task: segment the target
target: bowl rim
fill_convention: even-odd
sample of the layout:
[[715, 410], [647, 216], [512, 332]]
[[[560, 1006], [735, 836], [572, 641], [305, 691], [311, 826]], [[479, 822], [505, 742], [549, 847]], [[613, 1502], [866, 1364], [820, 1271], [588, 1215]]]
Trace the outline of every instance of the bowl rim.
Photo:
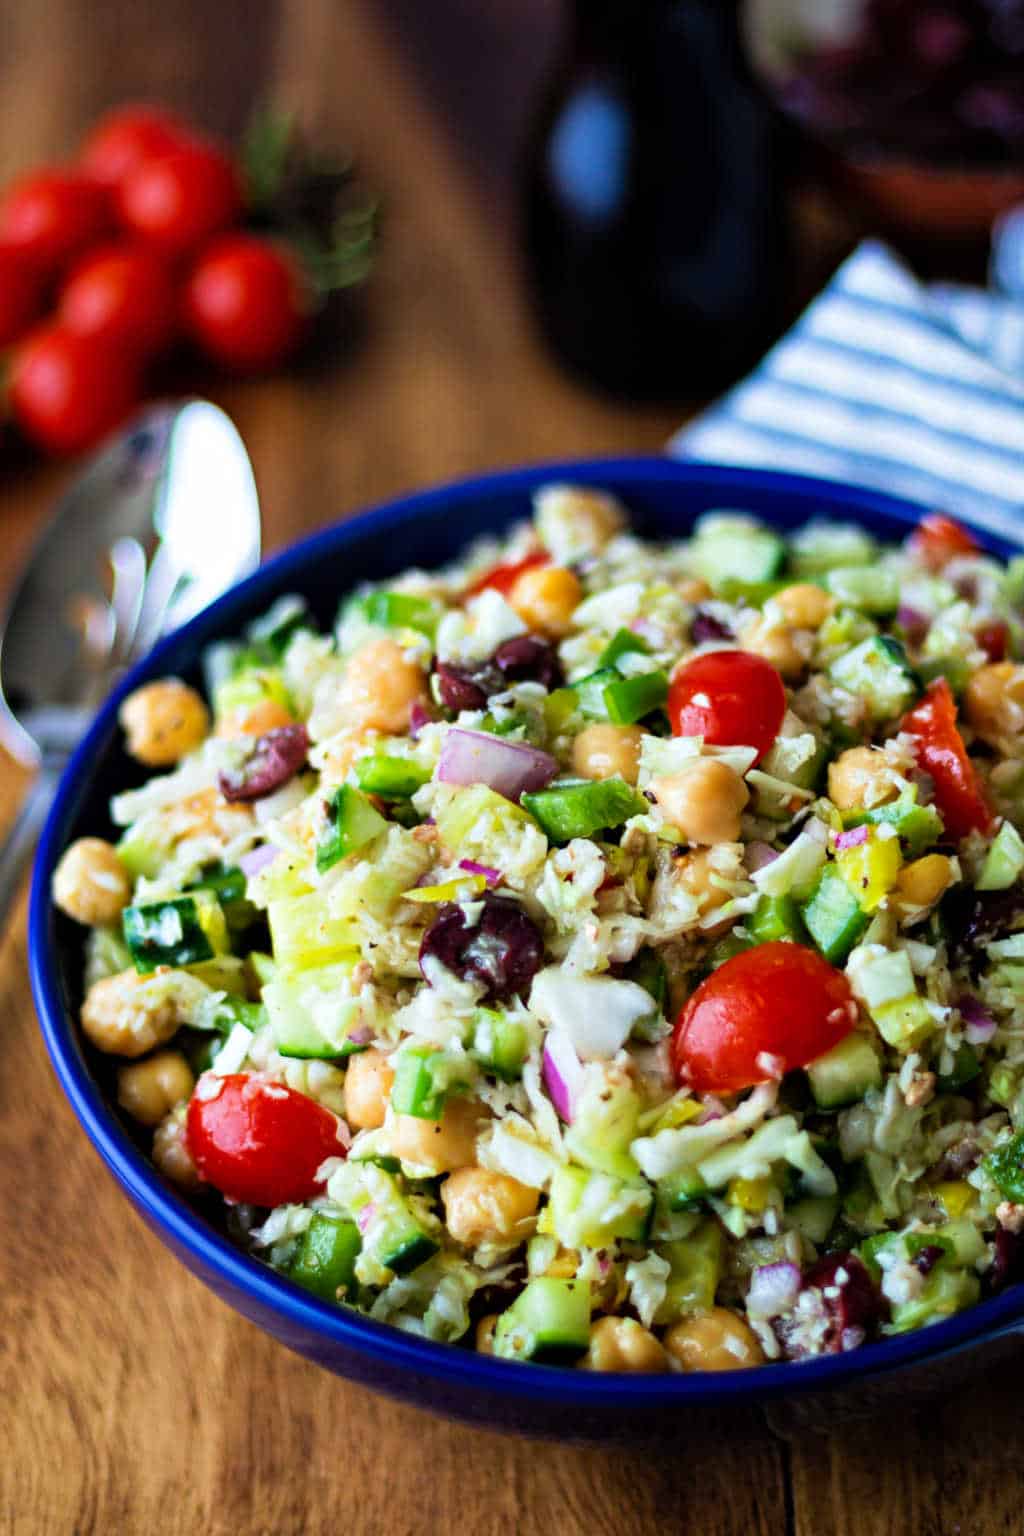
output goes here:
[[[316, 1338], [386, 1367], [404, 1368], [412, 1376], [494, 1397], [536, 1398], [579, 1409], [756, 1403], [835, 1388], [859, 1378], [885, 1376], [919, 1361], [953, 1354], [979, 1340], [1014, 1331], [1024, 1318], [1024, 1284], [939, 1323], [842, 1354], [761, 1365], [752, 1373], [639, 1375], [604, 1374], [500, 1360], [451, 1344], [436, 1343], [314, 1297], [235, 1245], [161, 1178], [121, 1126], [82, 1057], [71, 1015], [64, 1005], [52, 931], [50, 879], [72, 823], [90, 794], [93, 761], [114, 730], [119, 701], [140, 683], [197, 656], [201, 646], [230, 632], [233, 614], [254, 600], [270, 601], [308, 565], [329, 554], [334, 558], [352, 543], [382, 537], [409, 521], [445, 507], [454, 510], [484, 496], [528, 492], [543, 483], [566, 479], [595, 486], [612, 477], [640, 489], [647, 483], [676, 483], [730, 496], [768, 492], [811, 505], [816, 498], [855, 518], [864, 514], [908, 527], [927, 509], [884, 492], [790, 473], [656, 457], [627, 456], [546, 462], [470, 477], [392, 499], [314, 532], [286, 547], [155, 648], [126, 674], [102, 706], [62, 776], [36, 855], [29, 910], [28, 945], [31, 986], [45, 1044], [58, 1080], [79, 1122], [110, 1172], [157, 1232], [203, 1281], [228, 1300], [238, 1291], [297, 1336]], [[1013, 546], [968, 517], [961, 520], [1002, 554]]]

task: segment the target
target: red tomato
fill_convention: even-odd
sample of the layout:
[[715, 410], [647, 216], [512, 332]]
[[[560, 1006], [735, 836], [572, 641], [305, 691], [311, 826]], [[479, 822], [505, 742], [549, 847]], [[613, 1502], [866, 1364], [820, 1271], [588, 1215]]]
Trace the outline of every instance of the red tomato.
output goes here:
[[175, 256], [190, 255], [213, 235], [231, 224], [242, 211], [242, 194], [240, 177], [232, 158], [214, 145], [196, 142], [152, 160], [144, 161], [126, 176], [118, 188], [117, 200], [120, 219], [128, 230]]
[[49, 453], [73, 454], [96, 443], [121, 422], [138, 398], [137, 375], [133, 362], [108, 344], [80, 337], [57, 325], [47, 325], [29, 336], [14, 353], [9, 376], [9, 396], [12, 414], [25, 435]]
[[160, 351], [172, 338], [176, 322], [177, 296], [170, 270], [160, 254], [140, 244], [125, 243], [107, 246], [87, 256], [72, 272], [61, 293], [57, 312], [65, 328], [79, 335], [94, 337], [144, 357]]
[[[243, 1072], [219, 1078], [203, 1078], [188, 1107], [186, 1132], [189, 1149], [200, 1175], [230, 1200], [270, 1207], [309, 1200], [322, 1189], [315, 1175], [326, 1158], [346, 1156], [335, 1117], [309, 1097], [284, 1085], [270, 1083]], [[204, 1089], [219, 1082], [219, 1090], [213, 1097], [203, 1098]]]
[[145, 162], [167, 154], [192, 141], [192, 136], [184, 123], [166, 109], [145, 104], [130, 104], [116, 108], [102, 116], [85, 139], [80, 153], [80, 163], [92, 178], [110, 187], [116, 187], [133, 171]]
[[1010, 634], [1008, 625], [1002, 621], [995, 621], [978, 629], [976, 636], [979, 645], [986, 653], [989, 663], [996, 663], [1005, 659], [1008, 653]]
[[289, 251], [270, 240], [247, 234], [221, 236], [201, 253], [186, 285], [182, 304], [185, 325], [195, 342], [216, 361], [236, 371], [260, 370], [280, 364], [294, 349], [304, 333], [313, 295], [299, 264]]
[[108, 232], [112, 220], [108, 191], [77, 171], [57, 168], [32, 173], [14, 182], [0, 200], [0, 241], [26, 256], [44, 277], [54, 276], [86, 248]]
[[520, 561], [495, 566], [473, 581], [467, 589], [467, 595], [474, 595], [486, 589], [494, 589], [504, 596], [509, 594], [519, 576], [528, 570], [550, 564], [551, 558], [547, 551], [539, 550], [526, 556]]
[[993, 817], [956, 724], [956, 706], [947, 681], [941, 677], [929, 685], [924, 699], [905, 715], [900, 728], [917, 739], [917, 763], [934, 781], [934, 803], [942, 815], [946, 833], [957, 842], [972, 831], [987, 832], [993, 827]]
[[765, 1054], [777, 1058], [783, 1072], [806, 1065], [838, 1044], [856, 1024], [857, 1010], [847, 978], [808, 947], [785, 942], [771, 942], [744, 951], [722, 964], [699, 986], [678, 1015], [672, 1038], [672, 1057], [677, 1079], [700, 1092], [735, 1092], [768, 1079], [775, 1074], [758, 1061]]
[[37, 272], [28, 259], [15, 249], [0, 246], [0, 348], [6, 347], [23, 335], [38, 317], [41, 307], [43, 285]]
[[954, 557], [978, 553], [979, 546], [973, 536], [955, 520], [943, 514], [931, 514], [922, 519], [908, 541], [908, 550], [932, 571], [939, 571]]
[[669, 687], [668, 711], [673, 733], [678, 736], [702, 736], [707, 743], [721, 746], [744, 745], [756, 748], [759, 762], [775, 740], [785, 715], [786, 699], [782, 677], [772, 665], [757, 655], [737, 650], [722, 650], [700, 654], [678, 668]]

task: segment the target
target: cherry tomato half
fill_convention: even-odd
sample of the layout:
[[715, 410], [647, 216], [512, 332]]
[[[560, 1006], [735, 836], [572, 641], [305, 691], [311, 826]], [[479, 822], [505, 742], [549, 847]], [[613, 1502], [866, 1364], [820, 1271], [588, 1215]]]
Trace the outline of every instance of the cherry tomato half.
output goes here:
[[23, 335], [36, 320], [41, 310], [43, 285], [39, 275], [27, 257], [17, 250], [0, 246], [0, 348], [6, 347]]
[[25, 435], [48, 453], [78, 453], [101, 440], [125, 418], [138, 398], [138, 372], [132, 360], [114, 347], [80, 336], [57, 325], [47, 325], [32, 333], [18, 348], [11, 363], [9, 390], [12, 415]]
[[682, 665], [672, 678], [667, 707], [673, 733], [678, 736], [702, 736], [707, 744], [723, 746], [745, 745], [756, 749], [759, 762], [775, 741], [786, 711], [786, 697], [782, 677], [772, 665], [759, 656], [739, 650], [719, 650], [698, 655]]
[[908, 541], [908, 550], [932, 571], [940, 571], [952, 558], [978, 553], [979, 546], [973, 536], [955, 520], [943, 514], [930, 514], [922, 519]]
[[157, 352], [172, 339], [176, 322], [177, 294], [168, 264], [157, 252], [140, 244], [122, 243], [106, 246], [86, 256], [73, 270], [61, 293], [58, 310], [60, 320], [68, 330], [104, 341], [144, 358]]
[[236, 371], [261, 370], [279, 364], [294, 350], [302, 336], [312, 305], [312, 293], [297, 260], [288, 250], [269, 240], [245, 233], [219, 237], [201, 253], [186, 284], [183, 299], [183, 320], [192, 339], [214, 360]]
[[190, 142], [193, 137], [184, 123], [168, 110], [157, 106], [142, 103], [123, 105], [103, 115], [88, 134], [81, 148], [80, 163], [92, 178], [110, 187], [116, 187], [132, 172], [145, 162], [167, 154]]
[[934, 785], [934, 801], [943, 818], [946, 834], [958, 841], [973, 831], [988, 832], [993, 826], [993, 814], [987, 802], [957, 726], [955, 701], [946, 678], [939, 678], [929, 685], [924, 699], [903, 717], [900, 729], [916, 738], [917, 764], [932, 778]]
[[475, 579], [467, 589], [467, 595], [474, 595], [486, 589], [494, 589], [505, 597], [510, 593], [518, 577], [526, 571], [546, 565], [551, 562], [551, 555], [546, 550], [538, 550], [524, 557], [520, 561], [497, 565]]
[[0, 200], [0, 241], [23, 254], [44, 278], [56, 275], [87, 247], [105, 235], [111, 227], [111, 207], [107, 190], [79, 172], [57, 168], [35, 172], [15, 181]]
[[175, 256], [191, 255], [209, 238], [231, 224], [242, 211], [242, 194], [240, 176], [230, 156], [215, 146], [197, 141], [140, 164], [120, 183], [117, 194], [118, 210], [124, 228]]
[[777, 1058], [783, 1072], [804, 1066], [837, 1045], [856, 1024], [857, 1010], [847, 978], [808, 947], [786, 942], [772, 942], [756, 946], [729, 959], [703, 981], [678, 1014], [672, 1038], [672, 1057], [677, 1079], [700, 1092], [736, 1092], [774, 1076], [759, 1060], [764, 1054]]
[[[346, 1156], [335, 1117], [309, 1097], [285, 1086], [240, 1072], [220, 1078], [203, 1077], [188, 1106], [186, 1130], [189, 1149], [200, 1175], [230, 1200], [270, 1207], [311, 1199], [321, 1188], [316, 1172], [327, 1158]], [[204, 1098], [204, 1092], [219, 1083], [219, 1092]]]

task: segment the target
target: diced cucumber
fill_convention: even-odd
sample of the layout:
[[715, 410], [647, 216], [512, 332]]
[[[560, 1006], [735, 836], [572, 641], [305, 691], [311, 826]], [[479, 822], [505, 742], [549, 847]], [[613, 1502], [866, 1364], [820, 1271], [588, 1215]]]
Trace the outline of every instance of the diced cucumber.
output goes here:
[[904, 1052], [914, 1047], [935, 1028], [935, 1022], [923, 998], [915, 994], [905, 998], [887, 1003], [871, 1010], [872, 1017], [880, 1033], [887, 1043]]
[[954, 695], [958, 697], [963, 694], [971, 678], [973, 670], [969, 662], [964, 657], [950, 656], [923, 657], [918, 664], [918, 672], [922, 683], [926, 685], [939, 678], [945, 679]]
[[[217, 685], [213, 695], [214, 715], [219, 722], [234, 714], [250, 711], [263, 704], [272, 703], [291, 711], [291, 699], [279, 668], [256, 665], [235, 672]], [[258, 654], [251, 659], [258, 663]]]
[[529, 1051], [529, 1040], [526, 1028], [522, 1021], [500, 1011], [480, 1007], [475, 1011], [471, 1054], [484, 1070], [507, 1081], [517, 1081], [522, 1075], [522, 1069]]
[[746, 926], [751, 936], [757, 944], [787, 940], [800, 943], [806, 939], [806, 932], [795, 899], [789, 895], [775, 897], [762, 895], [757, 906], [747, 919]]
[[589, 1283], [583, 1281], [538, 1277], [527, 1284], [517, 1299], [499, 1318], [495, 1328], [494, 1343], [495, 1353], [504, 1358], [551, 1363], [570, 1362], [586, 1351], [589, 1343], [591, 1304]]
[[318, 872], [322, 874], [349, 855], [365, 846], [387, 829], [387, 822], [361, 791], [348, 784], [341, 784], [327, 801], [325, 822], [318, 835], [316, 843], [316, 864]]
[[790, 557], [794, 571], [803, 576], [811, 576], [827, 572], [834, 568], [844, 568], [873, 565], [876, 554], [875, 541], [858, 526], [824, 522], [814, 522], [797, 531], [790, 537]]
[[806, 1070], [816, 1104], [823, 1109], [837, 1109], [862, 1099], [869, 1088], [880, 1086], [882, 1073], [878, 1054], [868, 1037], [862, 1033], [855, 1031], [826, 1053], [809, 1064]]
[[825, 584], [829, 592], [841, 603], [874, 615], [894, 615], [899, 605], [899, 579], [894, 571], [876, 565], [832, 568], [826, 575]]
[[474, 785], [458, 790], [447, 804], [439, 807], [436, 812], [436, 822], [442, 845], [451, 852], [458, 852], [472, 830], [480, 824], [489, 825], [491, 832], [489, 839], [495, 841], [503, 837], [514, 836], [523, 828], [533, 824], [527, 812], [485, 785]]
[[358, 1028], [360, 1017], [359, 1003], [349, 996], [347, 983], [353, 967], [351, 961], [297, 972], [280, 971], [275, 978], [264, 985], [262, 995], [278, 1051], [282, 1056], [304, 1059], [339, 1060], [366, 1048], [350, 1038], [350, 1032]]
[[608, 1175], [565, 1164], [552, 1177], [548, 1215], [552, 1231], [563, 1246], [572, 1249], [583, 1247], [598, 1248], [608, 1247], [618, 1239], [640, 1242], [647, 1236], [653, 1211], [653, 1190], [642, 1178], [627, 1182]]
[[956, 1093], [979, 1076], [982, 1069], [978, 1053], [974, 1046], [965, 1041], [956, 1049], [952, 1068], [949, 1073], [939, 1074], [937, 1080], [937, 1087], [940, 1092]]
[[642, 814], [648, 809], [647, 802], [621, 778], [615, 777], [603, 780], [566, 781], [540, 791], [523, 793], [522, 804], [553, 843], [565, 843], [574, 838], [588, 838], [603, 830], [617, 827], [634, 815]]
[[891, 636], [874, 635], [832, 661], [828, 672], [835, 683], [866, 703], [870, 720], [875, 723], [892, 719], [902, 714], [918, 694], [918, 685], [902, 644]]
[[866, 928], [869, 920], [856, 897], [832, 864], [823, 869], [813, 894], [801, 909], [803, 921], [810, 935], [826, 960], [833, 964], [842, 964]]
[[642, 1105], [641, 1097], [625, 1075], [598, 1074], [586, 1078], [576, 1108], [575, 1120], [565, 1133], [566, 1148], [574, 1159], [590, 1170], [606, 1173], [625, 1181], [635, 1180], [639, 1175], [639, 1167], [628, 1149], [637, 1135], [637, 1126]]
[[892, 825], [896, 830], [902, 850], [908, 858], [915, 858], [937, 842], [943, 834], [943, 823], [938, 811], [931, 805], [917, 805], [917, 787], [912, 787], [895, 800], [866, 811], [843, 813], [843, 827]]
[[890, 1003], [902, 1000], [915, 992], [916, 986], [909, 956], [905, 950], [875, 952], [874, 946], [866, 946], [855, 956], [851, 966], [851, 974], [855, 974], [856, 987], [871, 1012]]
[[116, 846], [117, 855], [134, 881], [143, 878], [154, 879], [168, 856], [168, 848], [141, 833], [135, 826], [127, 830]]
[[714, 1304], [722, 1268], [722, 1232], [716, 1221], [710, 1219], [705, 1221], [687, 1238], [660, 1245], [660, 1252], [670, 1265], [665, 1297], [655, 1312], [654, 1323], [659, 1326], [670, 1324], [689, 1314], [709, 1310]]
[[975, 883], [975, 888], [980, 891], [1006, 890], [1016, 882], [1024, 871], [1024, 841], [1012, 823], [1004, 820], [987, 854], [979, 876]]
[[948, 1316], [975, 1304], [980, 1297], [980, 1282], [977, 1275], [958, 1269], [950, 1269], [939, 1263], [928, 1276], [920, 1294], [911, 1300], [893, 1305], [891, 1321], [882, 1328], [885, 1334], [897, 1334], [911, 1331]]
[[839, 1211], [840, 1202], [838, 1196], [822, 1196], [803, 1199], [786, 1208], [786, 1222], [805, 1238], [816, 1245], [821, 1246], [827, 1241]]
[[288, 1270], [291, 1279], [322, 1299], [328, 1301], [353, 1300], [355, 1292], [355, 1263], [361, 1248], [361, 1237], [354, 1222], [317, 1212], [313, 1216], [309, 1226], [302, 1235]]
[[[373, 1209], [363, 1234], [363, 1247], [372, 1258], [396, 1275], [408, 1274], [439, 1252], [440, 1243], [419, 1223], [401, 1192], [394, 1176], [382, 1170], [377, 1176], [377, 1188], [372, 1203]], [[369, 1204], [362, 1210], [369, 1214]]]
[[660, 1012], [664, 1012], [668, 994], [668, 978], [664, 961], [658, 951], [649, 947], [643, 947], [637, 954], [622, 970], [623, 977], [634, 982], [641, 987], [652, 997]]
[[743, 513], [715, 510], [698, 519], [691, 548], [696, 569], [715, 590], [730, 580], [748, 583], [767, 582], [778, 575], [785, 561], [786, 547], [782, 537]]
[[218, 901], [230, 931], [237, 933], [244, 931], [255, 919], [257, 909], [246, 898], [247, 883], [246, 876], [240, 868], [217, 865], [205, 871], [203, 875], [188, 888], [189, 892], [196, 890], [209, 891]]
[[657, 1188], [658, 1199], [665, 1209], [671, 1212], [679, 1212], [693, 1210], [700, 1207], [709, 1193], [707, 1186], [695, 1167], [686, 1167], [658, 1181]]
[[227, 953], [230, 948], [225, 920], [218, 903], [209, 893], [196, 891], [193, 895], [127, 907], [122, 912], [123, 933], [137, 971], [145, 975], [160, 966], [182, 967], [210, 960], [216, 955]]
[[439, 1121], [443, 1113], [446, 1096], [445, 1087], [439, 1087], [431, 1068], [432, 1060], [440, 1053], [429, 1047], [418, 1047], [404, 1050], [394, 1056], [394, 1078], [390, 1098], [391, 1106], [396, 1113], [432, 1121]]

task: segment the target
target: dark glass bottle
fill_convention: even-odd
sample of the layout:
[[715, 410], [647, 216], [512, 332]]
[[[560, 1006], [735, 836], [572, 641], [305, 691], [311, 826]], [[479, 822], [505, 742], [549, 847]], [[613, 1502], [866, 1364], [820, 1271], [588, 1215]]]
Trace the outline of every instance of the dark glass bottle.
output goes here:
[[739, 33], [737, 0], [574, 0], [566, 50], [553, 78], [526, 158], [525, 244], [529, 284], [543, 328], [558, 354], [572, 368], [612, 393], [652, 397], [706, 394], [737, 377], [755, 362], [779, 323], [786, 259], [785, 221], [776, 120], [748, 72]]

